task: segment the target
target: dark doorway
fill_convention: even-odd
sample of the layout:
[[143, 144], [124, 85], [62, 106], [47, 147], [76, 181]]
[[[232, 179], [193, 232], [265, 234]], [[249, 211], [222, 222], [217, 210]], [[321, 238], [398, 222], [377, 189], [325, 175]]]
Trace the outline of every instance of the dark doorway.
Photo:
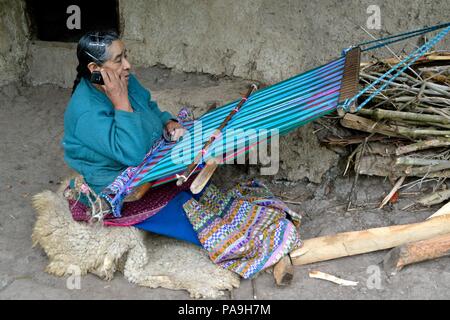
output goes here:
[[91, 30], [114, 30], [120, 33], [119, 23], [118, 0], [61, 0], [57, 1], [51, 0], [26, 0], [26, 6], [30, 23], [30, 28], [34, 39], [45, 41], [77, 42], [84, 33]]

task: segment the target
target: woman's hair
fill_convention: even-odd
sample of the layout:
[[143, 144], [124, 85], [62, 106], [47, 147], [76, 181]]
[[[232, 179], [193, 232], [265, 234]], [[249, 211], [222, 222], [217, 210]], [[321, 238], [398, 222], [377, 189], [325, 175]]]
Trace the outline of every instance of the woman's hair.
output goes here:
[[118, 34], [114, 31], [91, 31], [82, 36], [78, 43], [77, 50], [78, 65], [77, 68], [77, 75], [73, 85], [72, 94], [73, 94], [76, 88], [83, 77], [89, 79], [91, 74], [90, 70], [87, 67], [89, 63], [93, 62], [100, 66], [109, 59], [108, 49], [112, 42], [119, 39]]

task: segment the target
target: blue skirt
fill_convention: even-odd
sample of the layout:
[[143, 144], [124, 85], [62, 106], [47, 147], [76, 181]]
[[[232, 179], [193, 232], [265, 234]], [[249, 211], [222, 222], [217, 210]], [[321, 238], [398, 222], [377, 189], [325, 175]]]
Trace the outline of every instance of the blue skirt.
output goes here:
[[143, 230], [189, 242], [201, 246], [201, 244], [197, 237], [197, 234], [194, 230], [188, 218], [187, 217], [182, 205], [194, 197], [197, 199], [197, 194], [195, 197], [191, 192], [182, 191], [166, 205], [163, 209], [153, 216], [138, 224], [134, 225], [136, 227]]

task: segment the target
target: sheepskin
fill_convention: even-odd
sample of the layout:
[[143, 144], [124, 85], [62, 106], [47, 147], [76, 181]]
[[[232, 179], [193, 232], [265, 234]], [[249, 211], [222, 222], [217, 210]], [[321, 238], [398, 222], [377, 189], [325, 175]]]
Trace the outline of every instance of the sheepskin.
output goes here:
[[239, 276], [212, 263], [205, 251], [192, 244], [148, 233], [132, 227], [106, 227], [77, 222], [72, 219], [66, 199], [62, 196], [62, 189], [57, 192], [45, 191], [33, 196], [33, 205], [37, 213], [37, 217], [32, 236], [33, 246], [39, 244], [47, 254], [49, 261], [45, 271], [56, 276], [69, 276], [74, 265], [79, 267], [82, 275], [92, 273], [105, 280], [112, 280], [116, 271], [122, 272], [127, 280], [137, 285], [153, 288], [161, 287], [176, 290], [187, 290], [193, 298], [217, 298], [221, 296], [228, 290], [239, 287], [240, 280]]

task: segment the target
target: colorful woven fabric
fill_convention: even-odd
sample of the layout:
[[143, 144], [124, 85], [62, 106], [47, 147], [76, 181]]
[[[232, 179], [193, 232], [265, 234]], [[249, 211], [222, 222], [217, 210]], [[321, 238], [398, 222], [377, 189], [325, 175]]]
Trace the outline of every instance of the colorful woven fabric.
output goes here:
[[[122, 172], [112, 183], [103, 190], [99, 196], [103, 198], [107, 202], [111, 209], [113, 216], [117, 218], [122, 216], [121, 211], [125, 198], [134, 191], [134, 188], [145, 174], [167, 153], [169, 152], [174, 144], [174, 142], [167, 141], [163, 137], [155, 143], [145, 157], [139, 166], [135, 167], [129, 167]], [[193, 125], [193, 119], [192, 112], [186, 108], [182, 108], [177, 117], [178, 121], [187, 129]]]
[[275, 198], [265, 186], [256, 182], [241, 184], [227, 193], [221, 191], [212, 184], [207, 188], [198, 202], [194, 198], [183, 205], [187, 215], [196, 232], [201, 243], [213, 262], [240, 275], [244, 278], [251, 278], [259, 272], [277, 263], [284, 256], [302, 244], [297, 229], [300, 223], [301, 217], [290, 209], [279, 200]]
[[[173, 182], [161, 186], [150, 190], [139, 200], [131, 202], [127, 202], [123, 205], [121, 217], [115, 217], [111, 214], [104, 217], [103, 222], [104, 226], [131, 226], [142, 222], [158, 213], [161, 210], [174, 198], [181, 192], [189, 189], [191, 183], [188, 183], [179, 187]], [[73, 197], [67, 196], [69, 187], [65, 192], [74, 221], [89, 222], [91, 218], [89, 206], [78, 200]]]

